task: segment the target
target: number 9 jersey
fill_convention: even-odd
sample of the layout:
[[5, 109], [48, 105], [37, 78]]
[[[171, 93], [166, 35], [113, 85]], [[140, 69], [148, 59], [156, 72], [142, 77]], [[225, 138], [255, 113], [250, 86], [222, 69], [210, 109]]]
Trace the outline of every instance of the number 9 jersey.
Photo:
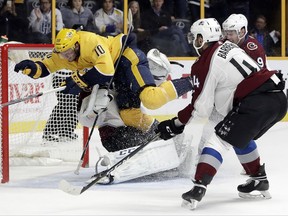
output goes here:
[[[224, 116], [231, 110], [236, 97], [244, 97], [270, 78], [277, 71], [271, 72], [265, 68], [261, 69], [257, 63], [235, 44], [228, 41], [223, 42], [219, 41], [207, 48], [191, 67], [191, 78], [194, 86], [194, 90], [191, 103], [178, 113], [179, 120], [185, 125], [191, 117], [196, 118], [208, 118], [210, 115], [214, 106], [219, 113]], [[241, 90], [237, 85], [241, 82]], [[247, 80], [249, 85], [244, 86]], [[234, 95], [236, 90], [237, 88], [237, 95]]]

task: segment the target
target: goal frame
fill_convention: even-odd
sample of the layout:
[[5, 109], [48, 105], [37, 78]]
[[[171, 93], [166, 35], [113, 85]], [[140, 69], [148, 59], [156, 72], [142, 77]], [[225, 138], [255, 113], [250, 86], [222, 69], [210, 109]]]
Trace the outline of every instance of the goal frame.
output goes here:
[[[9, 95], [8, 88], [9, 84], [8, 77], [9, 70], [8, 59], [8, 52], [10, 48], [14, 48], [26, 50], [43, 48], [48, 49], [53, 49], [54, 45], [50, 44], [22, 44], [18, 43], [12, 44], [6, 44], [0, 47], [0, 55], [1, 63], [0, 68], [2, 69], [0, 78], [1, 84], [1, 93], [0, 98], [1, 104], [8, 102]], [[0, 135], [1, 141], [1, 159], [2, 161], [1, 166], [1, 170], [2, 174], [1, 183], [5, 183], [9, 182], [9, 176], [10, 178], [9, 171], [9, 106], [4, 107], [0, 107], [2, 109], [0, 118], [2, 118], [1, 123], [1, 137]], [[83, 150], [88, 139], [89, 133], [89, 128], [83, 126]], [[83, 160], [82, 167], [89, 167], [89, 148], [87, 148], [85, 156]], [[81, 156], [79, 155], [79, 161]]]

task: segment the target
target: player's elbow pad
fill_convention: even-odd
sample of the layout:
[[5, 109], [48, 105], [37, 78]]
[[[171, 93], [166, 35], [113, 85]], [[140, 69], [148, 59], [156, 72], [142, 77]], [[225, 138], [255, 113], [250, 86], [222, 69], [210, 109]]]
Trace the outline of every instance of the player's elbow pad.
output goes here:
[[167, 82], [163, 82], [160, 86], [156, 87], [148, 86], [150, 87], [145, 87], [141, 93], [140, 94], [140, 99], [143, 104], [146, 108], [154, 110], [159, 108], [168, 102], [177, 98], [177, 93], [171, 81], [165, 81]]

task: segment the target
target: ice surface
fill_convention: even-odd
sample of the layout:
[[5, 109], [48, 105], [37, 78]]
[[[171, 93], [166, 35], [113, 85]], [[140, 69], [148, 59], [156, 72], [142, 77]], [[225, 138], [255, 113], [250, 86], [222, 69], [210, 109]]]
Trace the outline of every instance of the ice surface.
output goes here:
[[206, 195], [198, 205], [197, 209], [193, 211], [181, 208], [181, 194], [191, 189], [193, 185], [190, 179], [177, 177], [177, 171], [167, 172], [116, 185], [103, 186], [97, 185], [78, 196], [69, 195], [58, 189], [59, 183], [63, 178], [76, 185], [84, 185], [86, 180], [94, 173], [93, 160], [97, 154], [93, 149], [93, 144], [99, 143], [99, 137], [92, 138], [90, 155], [92, 163], [90, 168], [81, 169], [78, 176], [73, 173], [78, 163], [64, 163], [60, 166], [36, 167], [11, 167], [10, 183], [0, 185], [0, 215], [288, 215], [288, 192], [287, 185], [288, 174], [287, 169], [288, 159], [287, 155], [288, 149], [287, 141], [288, 131], [287, 122], [281, 122], [276, 125], [267, 133], [257, 141], [262, 163], [266, 162], [266, 170], [270, 184], [270, 192], [273, 198], [269, 200], [245, 200], [238, 197], [237, 190], [237, 185], [245, 182], [247, 177], [239, 174], [242, 169], [233, 151], [229, 151], [225, 157], [223, 164], [213, 181], [208, 187]]

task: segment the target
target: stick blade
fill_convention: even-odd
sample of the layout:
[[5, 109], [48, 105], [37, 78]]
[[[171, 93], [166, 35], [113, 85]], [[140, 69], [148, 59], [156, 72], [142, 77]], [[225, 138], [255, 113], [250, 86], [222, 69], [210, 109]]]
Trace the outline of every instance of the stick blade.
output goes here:
[[58, 187], [58, 188], [64, 192], [65, 192], [72, 195], [80, 195], [82, 190], [82, 187], [74, 186], [67, 181], [63, 179], [63, 180], [60, 181]]

